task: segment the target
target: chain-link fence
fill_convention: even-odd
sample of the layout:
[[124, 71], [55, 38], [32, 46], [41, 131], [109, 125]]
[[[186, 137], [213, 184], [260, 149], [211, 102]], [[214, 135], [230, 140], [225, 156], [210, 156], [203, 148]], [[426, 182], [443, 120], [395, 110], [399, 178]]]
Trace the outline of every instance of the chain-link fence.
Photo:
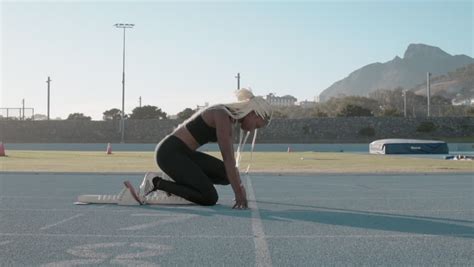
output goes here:
[[34, 120], [34, 108], [0, 108], [0, 120]]
[[[430, 117], [455, 117], [474, 116], [474, 106], [469, 106], [463, 105], [459, 106], [449, 105], [430, 105]], [[406, 113], [407, 117], [428, 117], [428, 110], [427, 105], [412, 105], [406, 107]], [[403, 115], [405, 110], [401, 109], [397, 111]]]

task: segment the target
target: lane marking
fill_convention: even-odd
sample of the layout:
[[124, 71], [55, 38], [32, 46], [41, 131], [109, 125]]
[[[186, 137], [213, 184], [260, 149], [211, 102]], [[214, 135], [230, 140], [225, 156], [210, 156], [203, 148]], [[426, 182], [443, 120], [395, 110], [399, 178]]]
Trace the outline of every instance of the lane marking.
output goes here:
[[83, 258], [106, 259], [110, 256], [106, 254], [106, 253], [98, 251], [99, 249], [103, 249], [119, 247], [123, 246], [127, 243], [125, 242], [113, 242], [109, 243], [105, 243], [85, 244], [76, 246], [67, 250], [66, 252], [71, 255]]
[[71, 199], [71, 197], [64, 197], [46, 196], [27, 196], [9, 195], [2, 195], [0, 198], [5, 198], [22, 199]]
[[[94, 264], [99, 265], [108, 265], [107, 263], [114, 265], [139, 266], [161, 266], [150, 261], [144, 261], [143, 258], [150, 258], [162, 255], [167, 254], [175, 248], [171, 246], [152, 243], [131, 243], [128, 247], [126, 242], [113, 242], [111, 243], [99, 243], [79, 245], [65, 251], [69, 254], [80, 258], [82, 259], [76, 259], [49, 263], [41, 266], [70, 266]], [[116, 255], [114, 252], [107, 251], [107, 249], [112, 248], [130, 251], [129, 247], [138, 248], [142, 250], [138, 252], [128, 252]]]
[[[347, 212], [358, 213], [379, 213], [402, 212], [406, 214], [392, 214], [394, 216], [411, 217], [424, 216], [428, 215], [432, 213], [443, 213], [448, 214], [459, 213], [463, 215], [467, 213], [471, 213], [474, 212], [474, 209], [459, 210], [443, 209], [432, 210], [426, 209], [378, 209], [356, 210], [350, 210], [350, 207], [345, 209]], [[305, 204], [294, 204], [279, 202], [271, 202], [264, 200], [259, 201], [261, 204], [272, 205], [295, 206], [300, 206], [308, 208], [314, 210], [318, 210], [322, 209], [327, 210], [332, 210], [335, 212], [344, 212], [342, 211], [337, 211], [342, 208], [328, 207], [323, 207], [313, 206]], [[8, 212], [9, 211], [22, 212], [20, 211], [37, 212], [73, 212], [78, 210], [62, 209], [1, 209], [0, 207], [0, 211]], [[136, 209], [130, 209], [110, 210], [102, 208], [98, 210], [85, 210], [86, 212], [91, 213], [99, 212], [103, 214], [108, 213], [119, 213], [136, 211]], [[448, 219], [452, 220], [454, 218], [435, 218], [437, 219], [444, 220]], [[405, 213], [412, 213], [413, 212], [420, 212], [423, 214], [407, 214]], [[153, 215], [140, 215], [143, 216], [155, 216]], [[180, 214], [175, 214], [176, 217], [180, 216]], [[166, 215], [155, 215], [158, 216], [168, 216]], [[219, 212], [225, 213], [225, 211], [221, 211]], [[456, 220], [464, 220], [460, 218]]]
[[308, 239], [331, 238], [435, 238], [456, 237], [454, 238], [461, 237], [470, 237], [470, 238], [474, 237], [474, 234], [448, 234], [446, 235], [442, 234], [438, 235], [430, 234], [412, 234], [414, 235], [406, 234], [397, 234], [381, 235], [377, 234], [373, 235], [370, 234], [366, 235], [266, 235], [267, 238], [277, 239], [281, 238], [282, 239]]
[[198, 238], [209, 239], [220, 239], [218, 238], [227, 239], [246, 239], [253, 238], [253, 235], [175, 235], [148, 235], [126, 234], [61, 234], [39, 233], [0, 233], [0, 236], [23, 237], [73, 237], [71, 238], [80, 237], [89, 237], [93, 238], [102, 237], [139, 238], [150, 238], [154, 239], [159, 238], [193, 238], [200, 239]]
[[[313, 206], [301, 204], [293, 204], [273, 202], [260, 201], [260, 203], [265, 204], [285, 206], [299, 206], [315, 210], [321, 210], [334, 212], [347, 213], [361, 214], [368, 213], [376, 213], [399, 212], [415, 212], [438, 213], [442, 212], [449, 213], [469, 213], [474, 211], [474, 209], [466, 210], [459, 210], [441, 209], [437, 210], [415, 209], [389, 209], [383, 210], [385, 209], [361, 210], [353, 210], [346, 208], [323, 207]], [[414, 217], [425, 216], [418, 214], [379, 214], [382, 215], [386, 215], [408, 217]], [[454, 219], [452, 218], [437, 218], [440, 219]], [[308, 210], [309, 212], [313, 210]]]
[[[29, 211], [33, 212], [36, 211], [41, 212], [45, 211], [56, 212], [76, 212], [80, 209], [85, 212], [98, 212], [102, 213], [107, 212], [128, 212], [126, 213], [136, 212], [139, 207], [133, 208], [118, 208], [117, 205], [111, 204], [107, 204], [103, 206], [112, 208], [110, 209], [105, 209], [101, 206], [97, 206], [94, 204], [90, 205], [83, 205], [77, 208], [48, 208], [50, 209], [44, 208], [0, 208], [0, 211]], [[176, 207], [169, 205], [166, 210], [164, 209], [160, 210], [159, 212], [167, 212], [172, 213], [172, 209], [175, 210], [183, 210], [187, 212], [190, 210], [202, 212], [203, 211], [214, 212], [218, 212], [214, 209], [208, 209], [204, 208], [202, 209], [189, 206], [185, 207]], [[224, 213], [234, 213], [235, 211], [231, 209], [226, 210], [219, 210], [219, 213], [223, 214]], [[72, 203], [71, 201], [71, 206], [73, 206]], [[174, 213], [177, 214], [182, 214], [180, 213]], [[158, 212], [158, 207], [157, 209], [157, 214]]]
[[[179, 238], [210, 239], [246, 239], [255, 238], [255, 235], [181, 235], [154, 235], [120, 234], [107, 234], [109, 235], [101, 234], [50, 234], [46, 233], [42, 234], [32, 233], [0, 233], [0, 236], [19, 237], [56, 237], [60, 238], [69, 237], [73, 238], [80, 237], [89, 237], [93, 238], [102, 237], [136, 238], [150, 238], [154, 239], [159, 238], [171, 238], [175, 239]], [[378, 235], [266, 235], [265, 238], [302, 238], [307, 239], [330, 238], [391, 238], [395, 237], [402, 238], [442, 238], [451, 237], [455, 238], [460, 237], [474, 237], [474, 234], [468, 233], [464, 234], [443, 234], [439, 235], [429, 234], [400, 234]]]
[[91, 265], [93, 264], [98, 265], [100, 264], [105, 260], [101, 259], [81, 259], [77, 260], [68, 260], [56, 262], [45, 264], [39, 265], [42, 267], [65, 267], [83, 265]]
[[[300, 196], [296, 198], [294, 197], [280, 197], [277, 199], [282, 200], [305, 199], [310, 198], [313, 200], [322, 200], [320, 199], [329, 200], [426, 200], [449, 199], [469, 199], [473, 197], [471, 195], [461, 196], [447, 196], [419, 197], [336, 197], [323, 197], [308, 195], [307, 197], [303, 196]], [[274, 199], [274, 197], [263, 197], [260, 199]]]
[[72, 220], [81, 216], [83, 216], [83, 214], [77, 214], [73, 216], [60, 221], [53, 224], [47, 225], [39, 229], [41, 230], [45, 230], [53, 227], [66, 222]]
[[12, 242], [11, 240], [8, 240], [0, 242], [0, 246], [8, 244]]
[[[31, 212], [35, 211], [42, 212], [48, 211], [53, 212], [76, 212], [79, 210], [75, 209], [60, 209], [56, 208], [50, 209], [43, 209], [39, 208], [37, 209], [25, 208], [21, 209], [17, 208], [11, 209], [4, 208], [4, 209], [0, 208], [0, 211], [26, 211]], [[101, 212], [99, 213], [110, 212], [112, 213], [127, 212], [127, 213], [138, 210], [136, 208], [132, 209], [114, 209], [110, 210], [101, 208], [101, 206], [99, 206], [92, 208], [90, 205], [88, 208], [86, 204], [84, 207], [80, 207], [82, 208], [87, 212]], [[105, 205], [113, 208], [115, 208], [109, 205]]]
[[256, 266], [272, 266], [272, 261], [270, 255], [269, 248], [268, 250], [268, 245], [265, 239], [265, 234], [263, 230], [263, 226], [259, 210], [258, 208], [254, 190], [251, 181], [249, 174], [246, 175], [248, 193], [249, 197], [252, 201], [248, 202], [252, 217], [251, 219], [252, 223], [252, 229], [254, 237], [254, 241], [256, 253]]
[[[168, 218], [160, 219], [156, 221], [154, 221], [150, 223], [140, 224], [127, 227], [119, 228], [119, 230], [141, 230], [154, 227], [163, 224], [171, 223], [175, 223], [185, 221], [198, 216], [196, 215], [182, 215], [178, 216], [174, 215], [165, 215], [165, 217], [170, 217]], [[158, 215], [159, 217], [164, 216], [162, 215]], [[147, 216], [151, 216], [149, 215], [144, 215]]]
[[138, 213], [136, 214], [132, 214], [129, 216], [133, 216], [148, 217], [146, 216], [153, 217], [167, 216], [176, 217], [188, 217], [192, 215], [186, 214], [179, 214], [159, 213]]

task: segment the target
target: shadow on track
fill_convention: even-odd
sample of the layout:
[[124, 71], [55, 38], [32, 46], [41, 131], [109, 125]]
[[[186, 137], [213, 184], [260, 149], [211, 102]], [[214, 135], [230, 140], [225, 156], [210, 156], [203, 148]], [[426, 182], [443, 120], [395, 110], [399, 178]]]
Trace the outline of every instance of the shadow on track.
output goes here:
[[[335, 225], [366, 229], [418, 234], [445, 236], [451, 236], [474, 239], [474, 227], [455, 223], [473, 224], [473, 221], [465, 220], [459, 220], [431, 217], [415, 216], [394, 214], [378, 212], [363, 211], [323, 207], [299, 205], [285, 203], [259, 201], [258, 204], [269, 204], [281, 206], [290, 206], [299, 207], [296, 209], [274, 210], [259, 208], [260, 216], [263, 221], [301, 221], [331, 225]], [[144, 206], [143, 208], [148, 210], [163, 211], [169, 211], [174, 213], [193, 214], [201, 216], [228, 216], [244, 218], [252, 218], [251, 210], [232, 210], [229, 206], [217, 205], [215, 206], [202, 208], [198, 206], [194, 206], [190, 208], [183, 206], [179, 208], [174, 207], [154, 206]]]

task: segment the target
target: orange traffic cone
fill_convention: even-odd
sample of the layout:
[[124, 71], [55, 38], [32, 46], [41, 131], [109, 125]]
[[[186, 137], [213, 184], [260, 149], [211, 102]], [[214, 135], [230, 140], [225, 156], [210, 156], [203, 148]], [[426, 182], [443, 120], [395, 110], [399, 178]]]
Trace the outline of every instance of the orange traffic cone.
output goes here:
[[2, 157], [6, 156], [5, 149], [3, 142], [0, 142], [0, 157]]
[[108, 142], [107, 147], [106, 153], [108, 154], [112, 154], [112, 148], [110, 142], [109, 144]]

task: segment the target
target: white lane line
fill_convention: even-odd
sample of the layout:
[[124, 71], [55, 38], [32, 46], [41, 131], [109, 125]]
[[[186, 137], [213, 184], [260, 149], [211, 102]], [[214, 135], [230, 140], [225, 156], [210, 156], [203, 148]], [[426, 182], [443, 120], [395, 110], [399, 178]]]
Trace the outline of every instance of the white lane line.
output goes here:
[[12, 242], [11, 240], [8, 240], [0, 242], [0, 246], [8, 244]]
[[[315, 196], [311, 195], [311, 196], [304, 197], [306, 196], [292, 197], [280, 197], [279, 200], [286, 200], [303, 199], [320, 200], [324, 199], [325, 200], [425, 200], [448, 199], [467, 199], [472, 197], [471, 195], [459, 196], [449, 196], [445, 197], [441, 196], [423, 197], [367, 197], [339, 197], [341, 196], [325, 197]], [[266, 197], [264, 198], [260, 198], [263, 199], [273, 199], [275, 198]]]
[[[76, 212], [79, 210], [77, 209], [67, 209], [55, 208], [51, 209], [41, 208], [33, 208], [35, 209], [29, 208], [14, 208], [10, 209], [6, 208], [0, 208], [0, 211], [21, 211], [36, 212], [34, 211], [41, 212]], [[136, 211], [136, 207], [135, 209], [116, 209], [110, 210], [102, 208], [100, 207], [102, 206], [93, 207], [85, 205], [84, 206], [86, 207], [80, 207], [84, 209], [84, 211], [91, 212], [101, 212], [99, 213], [110, 212], [114, 213], [121, 212], [125, 212], [130, 213], [128, 212]]]
[[[201, 239], [245, 239], [256, 238], [252, 235], [179, 235], [148, 235], [126, 234], [52, 234], [44, 233], [40, 234], [36, 233], [0, 233], [0, 236], [19, 237], [56, 237], [60, 238], [69, 237], [73, 238], [80, 237], [88, 237], [92, 238], [103, 237], [134, 238], [150, 238], [154, 239], [159, 238], [171, 238], [175, 239], [179, 238], [188, 239], [186, 238]], [[389, 234], [385, 235], [381, 234], [371, 235], [373, 234], [362, 235], [364, 234], [356, 235], [279, 235], [266, 235], [266, 239], [310, 239], [333, 238], [410, 238], [408, 239], [417, 238], [454, 238], [465, 237], [474, 238], [474, 234], [467, 233], [465, 234], [442, 234], [438, 235], [432, 234]]]
[[446, 235], [442, 234], [438, 235], [432, 234], [390, 234], [386, 235], [380, 234], [374, 234], [376, 235], [371, 234], [363, 235], [365, 234], [355, 235], [267, 235], [266, 238], [279, 239], [279, 238], [284, 239], [308, 239], [331, 238], [437, 238], [456, 237], [454, 238], [461, 237], [470, 237], [470, 238], [474, 237], [474, 234], [469, 234], [447, 234]]
[[179, 238], [210, 239], [250, 239], [254, 237], [251, 235], [148, 235], [126, 234], [61, 234], [39, 233], [0, 233], [0, 236], [21, 237], [61, 237], [59, 238], [69, 237], [73, 238], [80, 237], [89, 237], [93, 238], [102, 237], [109, 237], [132, 238], [150, 238], [154, 239], [159, 238], [172, 238], [174, 239]]
[[134, 216], [147, 217], [149, 216], [150, 217], [168, 216], [175, 217], [188, 217], [191, 215], [187, 214], [182, 214], [158, 213], [139, 213], [135, 214], [131, 214], [130, 216]]
[[248, 203], [251, 210], [252, 217], [251, 222], [252, 220], [252, 229], [254, 237], [254, 241], [256, 252], [256, 266], [272, 266], [272, 262], [269, 251], [267, 243], [265, 239], [265, 235], [263, 230], [263, 226], [258, 208], [254, 190], [251, 181], [250, 176], [246, 174], [247, 186], [247, 192], [250, 200]]
[[[369, 212], [376, 213], [399, 212], [421, 212], [424, 214], [392, 214], [398, 216], [423, 216], [427, 213], [467, 213], [474, 212], [474, 209], [455, 210], [447, 209], [436, 209], [432, 210], [426, 209], [378, 209], [356, 210], [351, 210], [351, 207], [325, 207], [313, 206], [306, 204], [301, 204], [278, 202], [274, 202], [263, 200], [259, 202], [266, 204], [278, 205], [287, 206], [300, 206], [318, 210], [321, 209], [328, 210], [336, 212], [340, 209], [346, 209], [346, 211], [339, 211], [342, 212], [365, 213]], [[1, 209], [0, 207], [0, 211], [7, 212], [11, 211], [18, 212], [24, 211], [25, 212], [74, 212], [78, 210], [66, 209]], [[95, 209], [83, 210], [89, 213], [93, 213], [97, 212], [102, 213], [129, 213], [137, 210], [135, 209], [123, 209], [111, 210], [103, 208], [99, 209]], [[134, 215], [137, 216], [153, 216], [151, 215]], [[226, 213], [226, 211], [219, 211], [223, 213]], [[155, 215], [158, 216], [167, 216], [165, 215]], [[179, 216], [179, 214], [175, 214], [174, 216]], [[447, 218], [438, 218], [441, 219], [449, 219]]]
[[77, 214], [73, 216], [60, 221], [53, 224], [48, 225], [41, 228], [39, 229], [41, 230], [45, 230], [53, 227], [63, 223], [79, 217], [84, 215], [82, 214]]
[[188, 215], [184, 216], [183, 215], [179, 216], [175, 216], [169, 217], [171, 216], [165, 216], [168, 217], [160, 220], [149, 223], [142, 224], [121, 228], [118, 230], [141, 230], [154, 227], [162, 224], [175, 223], [176, 223], [188, 220], [194, 217], [197, 217], [197, 215]]
[[0, 198], [4, 198], [21, 199], [71, 199], [71, 197], [63, 197], [45, 196], [27, 196], [9, 195], [2, 195]]

